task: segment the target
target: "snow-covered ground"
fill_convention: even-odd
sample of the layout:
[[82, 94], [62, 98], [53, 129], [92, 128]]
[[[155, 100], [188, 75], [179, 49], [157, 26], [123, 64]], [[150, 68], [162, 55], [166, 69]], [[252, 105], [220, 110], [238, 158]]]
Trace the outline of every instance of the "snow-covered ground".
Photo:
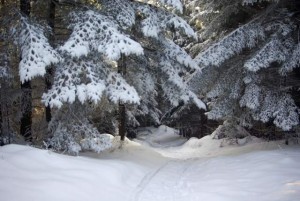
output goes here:
[[117, 150], [100, 154], [86, 153], [76, 157], [63, 155], [26, 146], [16, 145], [8, 145], [0, 148], [0, 201], [92, 201], [183, 201], [245, 201], [249, 200], [268, 201], [300, 201], [300, 146], [287, 146], [280, 142], [264, 142], [254, 138], [247, 141], [240, 141], [240, 145], [230, 145], [220, 140], [213, 140], [210, 135], [200, 139], [193, 138], [186, 142], [171, 128], [163, 126], [158, 128], [146, 128], [140, 132], [139, 138], [134, 142], [129, 141], [122, 150]]

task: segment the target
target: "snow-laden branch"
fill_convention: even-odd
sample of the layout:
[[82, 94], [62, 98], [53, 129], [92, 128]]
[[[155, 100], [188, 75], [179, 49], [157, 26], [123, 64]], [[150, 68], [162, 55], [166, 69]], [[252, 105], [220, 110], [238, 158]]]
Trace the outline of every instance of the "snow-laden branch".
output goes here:
[[194, 70], [198, 70], [199, 68], [196, 62], [192, 59], [190, 55], [186, 53], [187, 52], [172, 41], [172, 40], [167, 39], [163, 41], [165, 49], [164, 50], [165, 55], [170, 59], [175, 59], [178, 63], [184, 65], [182, 66], [188, 67]]
[[135, 24], [135, 11], [133, 7], [133, 2], [129, 0], [101, 0], [102, 10], [104, 11], [105, 15], [110, 17], [112, 18], [119, 24], [120, 28], [124, 30], [129, 29]]
[[270, 1], [277, 2], [280, 0], [242, 0], [242, 4], [245, 5], [251, 4], [252, 6], [252, 4], [261, 2], [266, 1]]
[[291, 56], [289, 57], [280, 70], [280, 72], [283, 76], [284, 75], [289, 72], [293, 71], [293, 69], [299, 67], [300, 65], [300, 43], [299, 43], [293, 48]]
[[180, 0], [159, 0], [161, 3], [172, 7], [178, 10], [182, 13], [183, 11], [183, 6]]
[[276, 62], [281, 63], [285, 61], [290, 53], [290, 51], [294, 45], [291, 39], [289, 40], [282, 41], [277, 38], [276, 38], [274, 39], [273, 39], [269, 42], [262, 48], [260, 50], [256, 55], [247, 61], [245, 62], [244, 66], [247, 70], [255, 72], [263, 68], [267, 68], [269, 67], [271, 63]]
[[95, 63], [91, 61], [87, 62], [83, 60], [79, 61], [75, 61], [67, 59], [63, 62], [61, 62], [57, 68], [57, 71], [55, 75], [55, 79], [52, 88], [48, 92], [43, 94], [42, 100], [46, 105], [50, 105], [50, 107], [56, 107], [60, 108], [64, 103], [74, 103], [77, 97], [80, 102], [83, 103], [87, 100], [97, 103], [101, 98], [104, 91], [106, 89], [105, 84], [106, 84], [104, 78], [102, 78], [101, 73], [96, 71], [100, 65], [99, 63]]
[[91, 51], [97, 51], [105, 55], [108, 59], [113, 60], [118, 60], [122, 54], [128, 55], [133, 54], [139, 55], [143, 54], [143, 49], [140, 44], [118, 31], [117, 25], [111, 20], [107, 17], [90, 10], [85, 12], [72, 12], [71, 17], [73, 22], [71, 26], [72, 26], [73, 32], [68, 40], [60, 49], [69, 53], [73, 57], [77, 57], [84, 56], [88, 55]]
[[259, 40], [264, 38], [265, 34], [263, 28], [260, 24], [256, 23], [249, 23], [237, 29], [221, 40], [196, 56], [195, 60], [201, 68], [211, 66], [220, 66], [223, 62], [232, 57], [240, 53], [243, 49], [248, 48], [252, 48], [257, 45]]
[[258, 112], [254, 112], [252, 116], [253, 116], [255, 120], [259, 120], [265, 123], [271, 120], [272, 120], [275, 125], [285, 131], [291, 130], [293, 126], [299, 125], [299, 110], [291, 96], [287, 94], [282, 95], [268, 91], [265, 96], [263, 101], [262, 106]]
[[253, 83], [252, 83], [248, 85], [247, 85], [245, 89], [244, 95], [241, 98], [240, 102], [239, 102], [241, 107], [245, 107], [244, 106], [248, 107], [248, 108], [253, 110], [257, 109], [260, 105], [260, 96], [261, 90], [259, 86]]
[[16, 45], [20, 46], [21, 56], [21, 60], [19, 64], [19, 71], [20, 79], [22, 83], [31, 79], [37, 76], [44, 76], [46, 72], [46, 67], [52, 64], [58, 63], [61, 59], [59, 54], [51, 47], [45, 35], [45, 28], [37, 24], [34, 24], [24, 17], [21, 17], [20, 21], [12, 28], [11, 33]]
[[141, 23], [142, 27], [143, 35], [157, 38], [159, 34], [160, 33], [165, 31], [169, 28], [175, 29], [181, 31], [189, 37], [197, 38], [196, 34], [189, 24], [183, 19], [180, 17], [172, 13], [166, 11], [159, 8], [152, 7], [148, 5], [139, 4], [135, 4], [135, 8], [137, 12], [142, 14], [144, 18]]
[[165, 6], [172, 7], [176, 9], [181, 13], [183, 12], [183, 6], [181, 0], [136, 0], [139, 1], [150, 4], [160, 6], [158, 7]]
[[120, 101], [128, 103], [132, 103], [139, 104], [140, 100], [140, 98], [134, 87], [130, 86], [121, 76], [120, 74], [112, 72], [112, 73], [109, 74], [107, 78], [107, 86], [106, 93], [108, 97], [112, 102], [117, 103]]

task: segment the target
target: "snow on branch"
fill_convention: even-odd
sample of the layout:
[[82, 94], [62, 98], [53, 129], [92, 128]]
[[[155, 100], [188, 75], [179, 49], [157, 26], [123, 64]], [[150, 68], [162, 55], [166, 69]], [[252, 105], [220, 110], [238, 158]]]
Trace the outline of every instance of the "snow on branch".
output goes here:
[[[161, 68], [163, 71], [167, 76], [168, 81], [171, 82], [177, 86], [177, 87], [182, 88], [186, 87], [186, 83], [184, 81], [182, 76], [184, 76], [184, 75], [183, 71], [181, 71], [178, 65], [174, 64], [170, 61], [167, 59], [162, 59], [161, 63], [160, 61]], [[177, 68], [173, 67], [176, 66]]]
[[269, 67], [271, 63], [276, 62], [280, 63], [284, 62], [290, 53], [290, 49], [293, 47], [293, 43], [291, 39], [288, 39], [284, 41], [282, 41], [277, 38], [270, 40], [263, 48], [260, 49], [260, 50], [256, 55], [247, 61], [245, 62], [244, 66], [247, 70], [255, 72], [263, 68], [267, 68]]
[[204, 102], [198, 98], [198, 97], [194, 92], [190, 91], [189, 92], [189, 96], [192, 101], [199, 109], [203, 109], [206, 110], [207, 108]]
[[280, 70], [280, 72], [283, 76], [284, 75], [289, 72], [293, 71], [293, 69], [299, 67], [300, 63], [300, 43], [298, 43], [295, 47], [294, 49], [293, 47], [293, 51], [291, 55], [284, 64]]
[[185, 34], [190, 37], [197, 38], [196, 34], [189, 24], [183, 19], [175, 14], [171, 13], [159, 8], [152, 7], [148, 5], [141, 4], [137, 4], [136, 3], [135, 8], [137, 12], [142, 14], [144, 18], [141, 23], [142, 23], [142, 30], [144, 35], [157, 38], [159, 33], [165, 31], [166, 31], [167, 28], [176, 29], [181, 31]]
[[130, 86], [121, 76], [120, 74], [113, 72], [109, 74], [107, 78], [107, 86], [106, 93], [109, 99], [116, 104], [120, 101], [128, 103], [132, 103], [139, 104], [140, 100], [140, 98], [134, 87]]
[[201, 68], [211, 66], [219, 66], [226, 60], [237, 54], [239, 54], [243, 49], [247, 48], [251, 48], [257, 45], [259, 40], [264, 38], [265, 36], [263, 28], [260, 24], [256, 23], [249, 23], [239, 28], [234, 31], [217, 43], [211, 46], [206, 50], [202, 52], [195, 57], [195, 60]]
[[197, 38], [197, 36], [193, 29], [191, 27], [185, 20], [180, 17], [179, 17], [176, 15], [172, 14], [172, 17], [170, 19], [166, 20], [165, 21], [166, 25], [171, 26], [173, 26], [175, 29], [182, 30], [187, 36], [192, 37], [195, 39]]
[[291, 96], [287, 94], [282, 94], [274, 93], [269, 91], [265, 93], [265, 95], [261, 109], [257, 112], [253, 114], [253, 116], [255, 120], [259, 120], [265, 123], [273, 119], [273, 123], [278, 127], [285, 131], [292, 129], [292, 127], [298, 125], [299, 123], [299, 110]]
[[291, 130], [293, 126], [299, 125], [299, 112], [298, 108], [295, 103], [293, 99], [290, 95], [286, 94], [282, 96], [280, 96], [278, 101], [277, 109], [274, 113], [275, 118], [273, 122], [274, 122], [275, 125], [285, 131]]
[[183, 6], [180, 0], [159, 0], [161, 3], [172, 7], [178, 10], [182, 13], [183, 11]]
[[128, 29], [132, 27], [135, 23], [135, 11], [130, 0], [102, 0], [102, 8], [107, 16], [109, 16], [116, 20], [116, 21], [120, 26], [120, 28], [124, 29]]
[[93, 11], [89, 10], [84, 12], [73, 12], [70, 16], [73, 22], [71, 26], [72, 26], [73, 31], [70, 37], [66, 43], [60, 49], [69, 53], [74, 57], [86, 56], [92, 51], [97, 51], [105, 55], [108, 59], [113, 60], [118, 60], [121, 56], [122, 53], [126, 55], [134, 54], [139, 55], [143, 54], [143, 49], [140, 44], [135, 41], [131, 39], [127, 36], [119, 32], [116, 24], [111, 20], [107, 17]]
[[186, 53], [186, 51], [176, 44], [172, 41], [172, 40], [166, 39], [163, 41], [165, 49], [164, 50], [165, 55], [171, 59], [174, 59], [179, 63], [194, 70], [198, 70], [199, 68], [197, 64], [191, 57], [191, 56]]
[[244, 95], [241, 98], [240, 103], [240, 107], [244, 107], [245, 106], [252, 110], [257, 109], [260, 105], [260, 96], [261, 90], [259, 86], [253, 83], [252, 83], [248, 85], [247, 84]]
[[160, 58], [160, 62], [159, 65], [164, 74], [166, 75], [167, 83], [163, 85], [164, 92], [166, 93], [171, 104], [175, 106], [179, 104], [179, 101], [189, 102], [191, 101], [196, 104], [196, 106], [202, 109], [206, 109], [205, 104], [192, 92], [188, 89], [187, 82], [191, 77], [191, 75], [194, 71], [199, 69], [197, 65], [189, 55], [181, 48], [172, 41], [168, 39], [162, 39], [161, 42], [164, 48], [164, 56]]
[[183, 4], [182, 6], [181, 0], [137, 0], [139, 1], [150, 4], [152, 4], [156, 5], [160, 7], [163, 6], [167, 6], [172, 7], [176, 9], [181, 13], [183, 13]]
[[252, 4], [261, 2], [265, 1], [269, 1], [270, 3], [270, 1], [277, 2], [280, 0], [242, 0], [242, 5], [247, 5], [251, 4], [252, 6]]
[[151, 37], [158, 38], [158, 36], [161, 31], [161, 25], [159, 22], [159, 21], [156, 11], [155, 13], [155, 8], [151, 7], [147, 5], [138, 5], [136, 8], [138, 13], [142, 13], [144, 15], [144, 19], [141, 21], [141, 25], [143, 34], [147, 37]]
[[197, 96], [197, 95], [190, 90], [188, 89], [187, 84], [178, 86], [178, 83], [176, 86], [176, 81], [174, 86], [174, 80], [169, 79], [169, 81], [163, 84], [162, 87], [162, 88], [167, 99], [170, 101], [171, 105], [176, 106], [178, 106], [181, 101], [185, 102], [183, 103], [187, 103], [191, 102], [195, 104], [199, 109], [203, 109], [206, 110], [206, 106]]
[[234, 110], [236, 106], [234, 100], [227, 98], [224, 99], [209, 103], [209, 107], [211, 107], [211, 109], [210, 111], [205, 113], [208, 119], [214, 120], [218, 120], [223, 119], [226, 117], [229, 117], [234, 115]]
[[11, 33], [15, 43], [17, 45], [20, 47], [21, 55], [21, 60], [19, 66], [19, 73], [21, 82], [23, 83], [37, 76], [44, 76], [46, 72], [46, 67], [52, 64], [58, 63], [60, 61], [60, 57], [58, 53], [51, 47], [45, 35], [45, 28], [37, 24], [32, 23], [26, 17], [21, 17], [18, 23], [12, 28]]
[[43, 94], [42, 100], [46, 105], [50, 105], [50, 107], [56, 107], [60, 108], [66, 102], [70, 103], [74, 103], [77, 97], [80, 102], [83, 103], [87, 100], [94, 101], [92, 102], [96, 103], [100, 100], [105, 89], [105, 81], [100, 77], [101, 73], [95, 71], [101, 65], [90, 61], [87, 62], [82, 60], [80, 61], [75, 61], [68, 59], [63, 62], [57, 67], [57, 71], [55, 75], [55, 79], [52, 88], [48, 92]]

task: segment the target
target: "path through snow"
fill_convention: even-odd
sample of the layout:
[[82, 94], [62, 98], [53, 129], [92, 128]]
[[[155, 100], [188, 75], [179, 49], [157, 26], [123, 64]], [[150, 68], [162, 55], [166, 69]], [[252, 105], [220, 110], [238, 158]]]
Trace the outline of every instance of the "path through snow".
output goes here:
[[91, 153], [85, 153], [78, 157], [73, 157], [31, 147], [18, 145], [8, 145], [0, 148], [0, 201], [90, 201], [199, 201], [203, 200], [216, 201], [300, 201], [300, 146], [286, 146], [279, 142], [264, 142], [254, 139], [245, 145], [233, 145], [220, 147], [220, 140], [213, 140], [210, 135], [200, 139], [191, 139], [187, 142], [175, 133], [177, 132], [167, 127], [148, 128], [148, 134], [143, 134], [137, 142], [128, 141], [126, 146], [121, 150], [99, 154]]
[[246, 154], [239, 156], [230, 156], [213, 158], [180, 160], [171, 160], [162, 166], [149, 177], [143, 179], [132, 201], [153, 201], [157, 200], [164, 201], [197, 201], [201, 200], [218, 201], [251, 201], [255, 200], [264, 201], [298, 201], [300, 197], [300, 172], [294, 167], [299, 167], [299, 162], [300, 154], [296, 152], [271, 151], [269, 152], [263, 152]]
[[[300, 172], [296, 169], [300, 167], [299, 159], [300, 157], [299, 148], [294, 149], [289, 147], [282, 148], [283, 145], [278, 142], [267, 143], [253, 140], [254, 142], [244, 146], [231, 146], [220, 148], [220, 140], [212, 140], [211, 136], [207, 136], [202, 139], [193, 139], [181, 146], [173, 147], [162, 142], [170, 142], [166, 139], [170, 136], [170, 132], [161, 130], [151, 132], [159, 135], [151, 135], [143, 139], [150, 145], [156, 147], [155, 150], [166, 156], [173, 158], [152, 173], [143, 178], [134, 195], [132, 201], [197, 201], [201, 200], [218, 201], [250, 201], [254, 200], [265, 201], [298, 201], [300, 197]], [[178, 145], [183, 143], [178, 135]], [[175, 139], [172, 135], [172, 144], [175, 145]]]

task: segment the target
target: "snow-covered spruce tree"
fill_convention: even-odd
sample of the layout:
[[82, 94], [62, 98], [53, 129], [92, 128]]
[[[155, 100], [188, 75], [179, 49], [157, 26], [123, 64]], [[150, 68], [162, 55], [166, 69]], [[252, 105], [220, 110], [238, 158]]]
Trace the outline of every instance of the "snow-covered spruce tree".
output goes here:
[[[232, 126], [235, 127], [241, 126], [249, 128], [255, 126], [256, 122], [271, 123], [284, 131], [289, 131], [299, 124], [299, 109], [294, 100], [291, 93], [291, 89], [295, 86], [295, 82], [290, 82], [293, 78], [292, 70], [299, 66], [299, 60], [298, 53], [299, 42], [296, 36], [298, 31], [297, 21], [295, 18], [296, 13], [288, 9], [292, 7], [288, 2], [280, 1], [276, 1], [266, 4], [247, 21], [244, 25], [240, 26], [230, 33], [223, 36], [219, 34], [217, 42], [201, 51], [196, 57], [195, 60], [203, 70], [202, 74], [196, 75], [191, 83], [191, 88], [197, 90], [207, 101], [210, 109], [207, 113], [208, 119], [221, 120], [224, 122], [223, 126], [229, 129], [220, 129], [225, 136], [235, 137], [241, 133], [235, 132], [230, 132]], [[239, 3], [244, 3], [243, 8], [249, 6], [250, 1], [234, 2]], [[259, 7], [261, 5], [256, 3], [255, 6]]]
[[18, 48], [20, 53], [19, 74], [21, 83], [22, 94], [21, 101], [21, 110], [22, 114], [20, 122], [20, 134], [24, 137], [26, 141], [32, 141], [32, 133], [31, 129], [32, 119], [32, 97], [31, 80], [35, 77], [44, 75], [48, 66], [53, 63], [57, 63], [59, 60], [59, 56], [55, 50], [49, 45], [46, 35], [48, 28], [44, 27], [30, 19], [30, 12], [31, 10], [30, 1], [24, 1], [26, 0], [20, 2], [20, 12], [14, 12], [12, 15], [14, 16], [7, 16], [7, 19], [10, 19], [7, 25], [10, 27], [11, 33], [8, 39], [12, 38], [15, 44]]
[[[165, 97], [171, 104], [175, 105], [182, 101], [188, 102], [193, 101], [200, 107], [204, 108], [205, 106], [194, 93], [189, 90], [186, 83], [190, 78], [190, 74], [198, 68], [196, 64], [187, 53], [168, 38], [170, 31], [175, 29], [191, 37], [195, 37], [193, 30], [184, 20], [174, 14], [155, 6], [140, 2], [125, 0], [102, 0], [100, 9], [88, 7], [77, 10], [69, 14], [71, 32], [69, 39], [58, 49], [64, 57], [57, 69], [53, 87], [43, 96], [44, 102], [52, 107], [61, 107], [65, 104], [72, 104], [76, 102], [87, 103], [98, 103], [104, 94], [113, 104], [130, 104], [131, 109], [127, 111], [127, 118], [137, 123], [135, 115], [150, 115], [158, 123], [160, 115], [155, 98], [157, 92], [157, 83], [159, 78]], [[179, 1], [174, 1], [176, 6]]]

